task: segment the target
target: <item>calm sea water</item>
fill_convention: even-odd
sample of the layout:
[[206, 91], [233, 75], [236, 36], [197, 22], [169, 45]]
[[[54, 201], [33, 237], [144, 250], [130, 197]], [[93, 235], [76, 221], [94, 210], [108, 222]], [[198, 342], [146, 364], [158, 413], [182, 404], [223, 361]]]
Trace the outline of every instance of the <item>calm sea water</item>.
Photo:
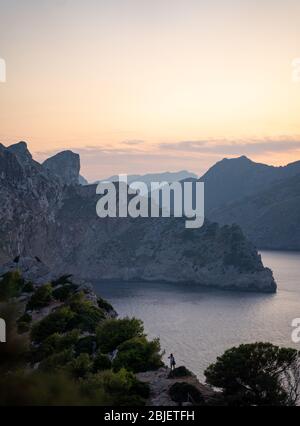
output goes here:
[[243, 343], [259, 341], [268, 341], [278, 345], [294, 347], [300, 349], [300, 344], [296, 345], [291, 341], [291, 322], [293, 318], [300, 317], [300, 253], [261, 251], [264, 264], [272, 269], [278, 285], [278, 294], [260, 294], [242, 293], [200, 289], [197, 285], [178, 285], [162, 283], [121, 283], [107, 284], [99, 283], [95, 284], [95, 290], [113, 304], [120, 316], [135, 316], [143, 320], [149, 337], [160, 337], [162, 349], [166, 350], [165, 362], [168, 353], [173, 352], [178, 366], [185, 365], [203, 379], [204, 369], [228, 348]]

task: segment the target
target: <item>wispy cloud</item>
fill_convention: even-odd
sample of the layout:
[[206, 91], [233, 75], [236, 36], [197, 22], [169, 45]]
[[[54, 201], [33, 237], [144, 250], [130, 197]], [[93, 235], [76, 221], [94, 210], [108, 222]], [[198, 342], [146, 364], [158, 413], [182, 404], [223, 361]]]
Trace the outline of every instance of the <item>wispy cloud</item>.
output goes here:
[[266, 138], [262, 139], [248, 139], [233, 141], [226, 139], [214, 139], [190, 141], [181, 141], [173, 143], [168, 143], [160, 144], [160, 149], [166, 150], [207, 154], [234, 155], [254, 155], [270, 153], [283, 152], [298, 150], [300, 149], [300, 138], [287, 138], [283, 137], [276, 140]]

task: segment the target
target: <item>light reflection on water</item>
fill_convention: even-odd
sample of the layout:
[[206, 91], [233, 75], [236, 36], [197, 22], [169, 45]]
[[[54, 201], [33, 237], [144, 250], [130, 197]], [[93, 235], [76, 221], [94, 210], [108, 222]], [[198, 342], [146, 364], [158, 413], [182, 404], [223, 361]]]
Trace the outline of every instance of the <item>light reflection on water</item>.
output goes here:
[[228, 292], [201, 289], [196, 285], [192, 285], [157, 283], [94, 283], [96, 292], [110, 301], [121, 316], [135, 316], [143, 320], [149, 337], [160, 337], [162, 348], [166, 350], [165, 362], [169, 353], [173, 351], [178, 365], [185, 365], [203, 379], [203, 370], [228, 348], [241, 343], [260, 341], [269, 341], [278, 345], [295, 347], [300, 349], [300, 345], [293, 344], [291, 340], [291, 322], [293, 318], [300, 317], [300, 253], [261, 251], [264, 264], [272, 269], [278, 285], [278, 294], [263, 294]]

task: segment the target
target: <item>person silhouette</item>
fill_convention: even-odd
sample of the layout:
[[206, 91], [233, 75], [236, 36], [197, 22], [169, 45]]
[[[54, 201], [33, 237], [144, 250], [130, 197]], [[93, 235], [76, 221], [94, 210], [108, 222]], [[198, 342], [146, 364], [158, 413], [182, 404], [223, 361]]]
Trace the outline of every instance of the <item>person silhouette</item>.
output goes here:
[[173, 354], [171, 353], [169, 357], [168, 358], [170, 361], [170, 369], [173, 370], [175, 369], [176, 362]]

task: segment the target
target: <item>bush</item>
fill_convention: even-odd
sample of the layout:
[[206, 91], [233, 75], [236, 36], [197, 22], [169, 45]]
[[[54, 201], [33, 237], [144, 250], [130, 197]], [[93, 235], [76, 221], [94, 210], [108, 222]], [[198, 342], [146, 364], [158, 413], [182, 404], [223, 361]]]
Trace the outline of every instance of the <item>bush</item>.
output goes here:
[[133, 374], [123, 369], [119, 370], [121, 371], [115, 372], [107, 370], [90, 376], [83, 385], [84, 392], [89, 396], [99, 392], [109, 396], [109, 401], [106, 405], [113, 406], [141, 406], [145, 405], [145, 401], [149, 394], [149, 387], [145, 384], [139, 382]]
[[184, 366], [178, 366], [180, 367], [176, 368], [169, 373], [168, 378], [176, 378], [183, 377], [192, 376], [192, 373]]
[[133, 372], [140, 372], [150, 370], [155, 370], [161, 367], [163, 364], [161, 360], [160, 348], [160, 344], [158, 339], [154, 339], [153, 341], [149, 341], [144, 337], [136, 337], [124, 342], [118, 346], [118, 352], [116, 357], [113, 362], [113, 368], [116, 372], [122, 368], [125, 368]]
[[76, 378], [81, 378], [86, 377], [88, 373], [92, 372], [93, 362], [90, 357], [87, 353], [83, 353], [78, 356], [78, 357], [74, 359], [69, 363], [68, 368], [73, 376]]
[[295, 405], [297, 400], [297, 388], [300, 384], [299, 370], [300, 364], [300, 360], [299, 352], [293, 349], [285, 348], [280, 348], [269, 343], [255, 343], [242, 345], [227, 350], [222, 356], [217, 358], [217, 362], [208, 367], [205, 372], [206, 380], [211, 385], [222, 389], [225, 397], [229, 405], [269, 405], [273, 406], [280, 405]]
[[87, 336], [79, 339], [76, 344], [75, 349], [76, 354], [78, 355], [82, 353], [86, 353], [90, 355], [91, 355], [95, 352], [96, 348], [96, 340], [95, 336]]
[[93, 371], [94, 373], [98, 373], [97, 372], [111, 369], [112, 365], [111, 361], [108, 356], [99, 352], [96, 356], [94, 360]]
[[31, 297], [28, 303], [26, 308], [27, 310], [31, 310], [40, 309], [49, 305], [49, 304], [52, 300], [52, 288], [51, 284], [45, 284], [37, 289], [33, 295]]
[[97, 330], [97, 341], [102, 353], [107, 353], [111, 352], [116, 349], [119, 345], [127, 340], [131, 339], [135, 337], [142, 337], [144, 334], [144, 329], [142, 321], [135, 318], [129, 319], [127, 318], [122, 319], [113, 319], [107, 320], [100, 325]]
[[100, 308], [104, 310], [105, 312], [109, 312], [114, 310], [112, 305], [108, 302], [102, 298], [100, 297], [97, 298], [97, 303], [99, 307]]
[[33, 326], [31, 334], [32, 340], [37, 343], [39, 343], [54, 333], [63, 333], [70, 330], [74, 328], [73, 325], [73, 321], [76, 315], [69, 307], [63, 306], [54, 311]]
[[61, 285], [70, 284], [73, 282], [69, 279], [72, 277], [72, 274], [67, 274], [60, 277], [56, 280], [51, 281], [52, 287], [55, 287]]
[[57, 353], [55, 353], [44, 360], [39, 364], [39, 370], [45, 372], [60, 372], [67, 369], [68, 364], [72, 362], [74, 358], [73, 352], [71, 349], [67, 349]]
[[62, 302], [66, 301], [74, 292], [78, 287], [77, 285], [73, 284], [67, 284], [65, 285], [64, 285], [55, 289], [52, 294], [54, 298], [54, 299], [58, 300]]
[[17, 318], [17, 323], [21, 322], [30, 323], [32, 320], [32, 316], [28, 313], [23, 314], [18, 320]]
[[30, 329], [30, 325], [29, 325], [32, 320], [32, 316], [30, 314], [26, 313], [20, 317], [17, 321], [17, 330], [19, 334], [22, 334], [28, 332]]
[[18, 297], [21, 293], [22, 289], [24, 286], [24, 281], [18, 271], [14, 271], [6, 273], [2, 277], [2, 278], [0, 282], [0, 302], [6, 301], [11, 298], [16, 297]]
[[[100, 322], [104, 320], [105, 318], [103, 311], [96, 307], [89, 301], [83, 299], [79, 300], [74, 301], [74, 300], [70, 303], [70, 307], [75, 314], [73, 321], [73, 327], [77, 328], [83, 331], [86, 331], [92, 333], [96, 331], [96, 329]], [[78, 294], [82, 297], [82, 295]]]
[[23, 288], [22, 291], [26, 293], [30, 293], [34, 292], [34, 286], [32, 282], [30, 281], [26, 283]]
[[103, 389], [97, 389], [97, 392], [89, 392], [89, 394], [83, 390], [81, 382], [73, 380], [65, 374], [59, 373], [53, 373], [49, 374], [38, 371], [32, 374], [24, 373], [20, 373], [0, 376], [0, 406], [88, 406], [92, 405], [97, 406], [108, 405], [111, 400], [110, 396], [106, 394]]
[[180, 404], [180, 405], [185, 402], [189, 402], [195, 405], [203, 405], [204, 403], [204, 399], [201, 393], [194, 385], [184, 382], [177, 382], [171, 386], [169, 390], [169, 393], [172, 400]]
[[55, 333], [46, 338], [38, 347], [32, 347], [30, 354], [30, 359], [33, 364], [39, 362], [48, 357], [54, 354], [62, 351], [68, 349], [73, 349], [77, 342], [79, 338], [79, 330], [73, 330], [63, 335]]

